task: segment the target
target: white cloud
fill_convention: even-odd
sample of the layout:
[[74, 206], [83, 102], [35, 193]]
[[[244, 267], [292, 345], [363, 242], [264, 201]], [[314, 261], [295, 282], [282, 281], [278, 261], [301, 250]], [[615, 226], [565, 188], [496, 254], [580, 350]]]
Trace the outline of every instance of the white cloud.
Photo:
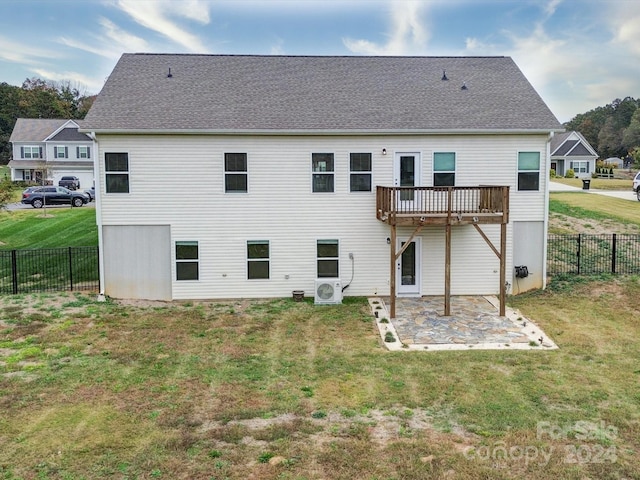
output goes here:
[[126, 13], [137, 23], [166, 37], [181, 46], [190, 52], [205, 53], [207, 50], [199, 38], [179, 26], [173, 21], [171, 17], [179, 16], [205, 24], [209, 23], [208, 3], [197, 0], [180, 1], [164, 0], [149, 1], [131, 0], [117, 0], [115, 6]]
[[[619, 47], [628, 49], [635, 57], [640, 57], [640, 5], [635, 2], [624, 3], [620, 9], [618, 4], [613, 6], [619, 8], [613, 8], [608, 16], [610, 27], [613, 37], [613, 45]], [[639, 62], [640, 58], [636, 58], [635, 62]]]
[[30, 46], [25, 44], [16, 42], [0, 36], [0, 59], [16, 63], [27, 65], [38, 65], [44, 60], [54, 58], [58, 58], [59, 54], [53, 50], [48, 50]]
[[424, 2], [413, 0], [394, 1], [390, 2], [391, 16], [391, 30], [388, 34], [388, 40], [384, 45], [362, 39], [343, 38], [343, 43], [352, 53], [371, 55], [396, 55], [419, 54], [425, 51], [429, 36], [421, 18]]

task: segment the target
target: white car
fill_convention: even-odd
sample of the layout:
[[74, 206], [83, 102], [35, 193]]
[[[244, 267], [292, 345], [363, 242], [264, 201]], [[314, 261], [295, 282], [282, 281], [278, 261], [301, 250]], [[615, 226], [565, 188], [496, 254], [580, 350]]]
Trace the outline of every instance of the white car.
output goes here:
[[633, 191], [636, 192], [638, 200], [640, 201], [640, 172], [638, 172], [634, 178], [633, 183]]

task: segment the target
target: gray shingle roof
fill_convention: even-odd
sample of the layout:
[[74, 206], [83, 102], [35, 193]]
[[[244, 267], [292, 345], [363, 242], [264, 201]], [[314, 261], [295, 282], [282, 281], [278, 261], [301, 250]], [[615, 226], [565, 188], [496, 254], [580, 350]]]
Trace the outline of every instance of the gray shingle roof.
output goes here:
[[[90, 130], [227, 131], [231, 132], [270, 131], [343, 131], [366, 132], [488, 130], [563, 130], [561, 125], [512, 60], [507, 57], [364, 57], [195, 55], [175, 54], [125, 54], [120, 59], [85, 119], [83, 129]], [[444, 70], [448, 80], [442, 80]]]
[[[9, 140], [11, 142], [43, 142], [55, 132], [69, 122], [69, 119], [46, 119], [18, 118], [15, 125]], [[90, 141], [90, 139], [86, 134], [80, 133], [74, 126], [63, 129], [49, 140], [68, 141]], [[77, 125], [82, 126], [82, 120], [73, 120]]]

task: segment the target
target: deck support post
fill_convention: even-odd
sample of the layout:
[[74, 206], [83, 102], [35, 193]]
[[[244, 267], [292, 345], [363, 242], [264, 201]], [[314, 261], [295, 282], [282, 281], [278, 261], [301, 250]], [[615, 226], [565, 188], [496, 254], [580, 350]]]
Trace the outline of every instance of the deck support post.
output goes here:
[[396, 224], [391, 224], [390, 249], [390, 310], [389, 314], [391, 319], [395, 319], [396, 315], [396, 245], [397, 241]]
[[445, 287], [444, 310], [444, 316], [451, 316], [451, 288], [450, 290], [451, 277], [450, 273], [451, 269], [451, 238], [452, 228], [451, 224], [447, 224], [445, 228], [446, 237], [445, 242]]
[[499, 312], [500, 316], [505, 316], [506, 312], [506, 243], [507, 224], [502, 222], [501, 226], [500, 254], [499, 259], [500, 257], [500, 297], [499, 299], [500, 303]]

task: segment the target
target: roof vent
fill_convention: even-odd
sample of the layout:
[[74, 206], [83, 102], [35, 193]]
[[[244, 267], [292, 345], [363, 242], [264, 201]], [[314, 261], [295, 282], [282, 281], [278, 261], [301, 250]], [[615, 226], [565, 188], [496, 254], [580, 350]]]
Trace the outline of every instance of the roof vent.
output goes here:
[[167, 78], [172, 78], [171, 68], [169, 66], [168, 75], [167, 73]]
[[461, 85], [461, 90], [467, 90], [468, 88], [466, 85], [466, 83], [463, 83], [462, 87]]
[[444, 81], [448, 81], [448, 78], [446, 74], [446, 70], [443, 70], [443, 74], [441, 80]]

